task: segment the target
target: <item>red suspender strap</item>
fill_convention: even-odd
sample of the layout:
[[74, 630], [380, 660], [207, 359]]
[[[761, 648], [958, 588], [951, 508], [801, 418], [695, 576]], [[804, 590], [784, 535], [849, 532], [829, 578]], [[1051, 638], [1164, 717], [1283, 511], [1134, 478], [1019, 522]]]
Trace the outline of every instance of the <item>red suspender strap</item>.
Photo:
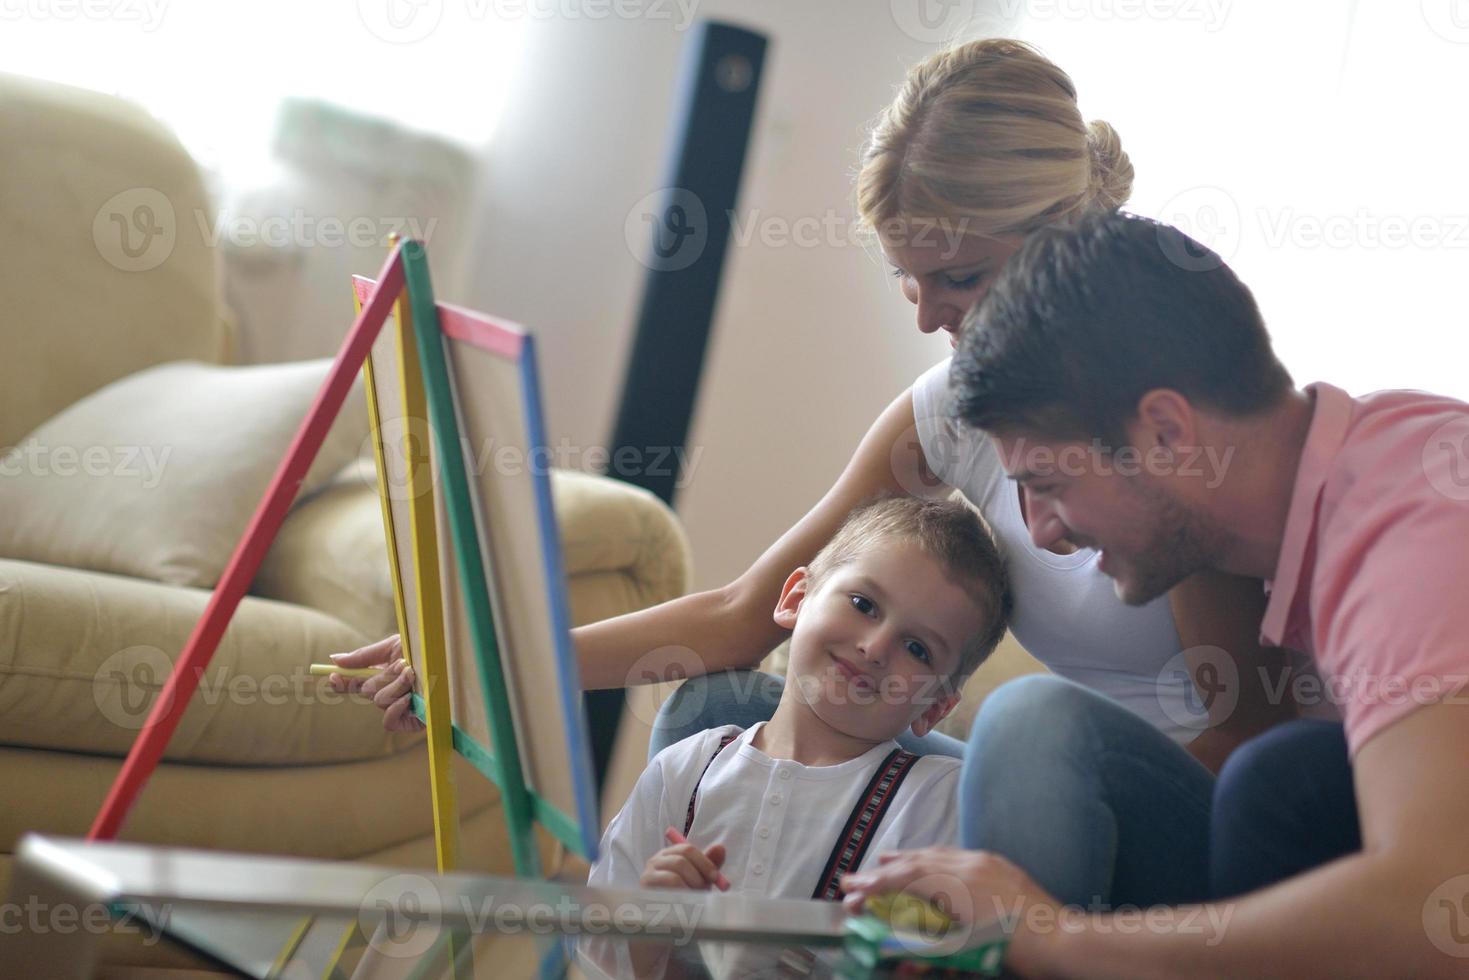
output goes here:
[[717, 748], [702, 771], [691, 794], [687, 810], [683, 833], [686, 838], [694, 821], [696, 800], [699, 786], [703, 777], [717, 756], [728, 744], [736, 739], [739, 733], [723, 735]]
[[857, 868], [868, 849], [873, 836], [892, 800], [918, 757], [901, 749], [894, 749], [877, 771], [852, 810], [843, 833], [833, 849], [823, 872], [812, 895], [813, 899], [839, 901], [845, 896], [838, 884], [842, 876]]

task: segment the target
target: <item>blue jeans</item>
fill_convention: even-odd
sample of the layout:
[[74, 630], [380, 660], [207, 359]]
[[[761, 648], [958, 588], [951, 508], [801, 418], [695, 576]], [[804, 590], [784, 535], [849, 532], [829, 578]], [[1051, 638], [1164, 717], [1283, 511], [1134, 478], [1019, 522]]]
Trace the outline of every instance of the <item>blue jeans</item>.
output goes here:
[[1239, 747], [1226, 762], [1214, 791], [1211, 854], [1212, 896], [1221, 899], [1241, 895], [1285, 879], [1362, 849], [1353, 778], [1343, 727], [1339, 722], [1303, 719], [1281, 724]]
[[[1333, 733], [1300, 721], [1281, 726], [1241, 747], [1226, 766], [1217, 791], [1213, 775], [1182, 748], [1147, 722], [1105, 696], [1055, 676], [1037, 675], [1005, 683], [985, 699], [966, 744], [939, 734], [898, 739], [909, 751], [942, 753], [964, 759], [959, 804], [962, 846], [1006, 855], [1064, 903], [1086, 906], [1176, 904], [1236, 894], [1244, 881], [1251, 890], [1346, 853], [1356, 828], [1355, 806], [1344, 812], [1343, 788], [1350, 799], [1350, 775], [1338, 724]], [[662, 707], [654, 727], [649, 755], [697, 732], [724, 724], [748, 725], [771, 718], [784, 683], [778, 676], [736, 670], [689, 679]], [[1296, 831], [1274, 848], [1260, 847], [1261, 838], [1280, 833], [1287, 824]], [[1211, 881], [1211, 826], [1216, 824], [1214, 877]], [[1302, 779], [1302, 769], [1320, 774], [1320, 780]], [[1280, 817], [1283, 800], [1290, 819]], [[1313, 834], [1325, 841], [1307, 844]]]

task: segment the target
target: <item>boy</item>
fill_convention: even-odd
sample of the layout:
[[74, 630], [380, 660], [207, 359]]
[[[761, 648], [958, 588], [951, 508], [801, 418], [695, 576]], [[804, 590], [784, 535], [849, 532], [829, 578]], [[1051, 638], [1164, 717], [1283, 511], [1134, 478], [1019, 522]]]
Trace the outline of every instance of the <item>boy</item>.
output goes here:
[[[923, 736], [957, 704], [964, 680], [993, 650], [1006, 629], [1010, 603], [1002, 561], [979, 519], [962, 503], [889, 497], [858, 507], [808, 567], [790, 573], [774, 611], [775, 623], [791, 631], [788, 679], [773, 718], [743, 731], [734, 726], [712, 729], [671, 746], [654, 758], [605, 835], [588, 884], [611, 888], [644, 887], [737, 891], [755, 896], [840, 900], [839, 875], [858, 869], [880, 852], [957, 841], [957, 759], [904, 753], [894, 740], [906, 727]], [[582, 945], [582, 964], [620, 977], [661, 973], [660, 949], [591, 939]]]

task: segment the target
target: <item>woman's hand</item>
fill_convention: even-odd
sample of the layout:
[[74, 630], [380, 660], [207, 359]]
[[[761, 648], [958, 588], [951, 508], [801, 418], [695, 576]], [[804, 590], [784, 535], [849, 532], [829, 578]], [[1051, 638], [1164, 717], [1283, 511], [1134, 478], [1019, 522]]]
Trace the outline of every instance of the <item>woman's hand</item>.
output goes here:
[[846, 910], [859, 914], [867, 897], [888, 893], [905, 893], [933, 903], [953, 918], [959, 927], [1000, 923], [1011, 938], [1005, 961], [1006, 967], [1024, 976], [1044, 976], [1053, 974], [1058, 943], [1064, 938], [1066, 917], [1083, 915], [1079, 910], [1066, 910], [1016, 865], [995, 853], [933, 846], [925, 849], [880, 854], [878, 866], [842, 878]]
[[349, 677], [334, 673], [328, 678], [332, 687], [339, 692], [357, 692], [370, 698], [384, 712], [383, 725], [386, 730], [394, 732], [415, 732], [423, 730], [425, 726], [411, 711], [411, 697], [415, 678], [414, 671], [402, 660], [402, 644], [397, 634], [350, 652], [331, 655], [334, 665], [344, 668], [379, 668], [379, 674], [366, 678]]

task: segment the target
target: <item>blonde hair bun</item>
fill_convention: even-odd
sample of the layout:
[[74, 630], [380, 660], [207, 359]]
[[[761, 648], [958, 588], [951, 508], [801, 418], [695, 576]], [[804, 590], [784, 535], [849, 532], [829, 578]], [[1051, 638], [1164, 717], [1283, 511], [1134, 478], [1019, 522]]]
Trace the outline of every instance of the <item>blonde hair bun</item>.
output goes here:
[[1085, 123], [1078, 108], [1071, 77], [1032, 46], [1012, 39], [983, 39], [938, 52], [912, 67], [895, 97], [870, 129], [855, 188], [859, 213], [867, 227], [880, 230], [892, 222], [936, 220], [982, 236], [1023, 235], [1042, 226], [1100, 208], [1115, 208], [1129, 197], [1134, 171], [1115, 130], [1105, 122]]
[[1122, 147], [1121, 139], [1114, 127], [1105, 121], [1093, 120], [1087, 126], [1087, 141], [1090, 154], [1090, 187], [1093, 207], [1113, 209], [1125, 204], [1131, 195], [1134, 171], [1130, 158]]

